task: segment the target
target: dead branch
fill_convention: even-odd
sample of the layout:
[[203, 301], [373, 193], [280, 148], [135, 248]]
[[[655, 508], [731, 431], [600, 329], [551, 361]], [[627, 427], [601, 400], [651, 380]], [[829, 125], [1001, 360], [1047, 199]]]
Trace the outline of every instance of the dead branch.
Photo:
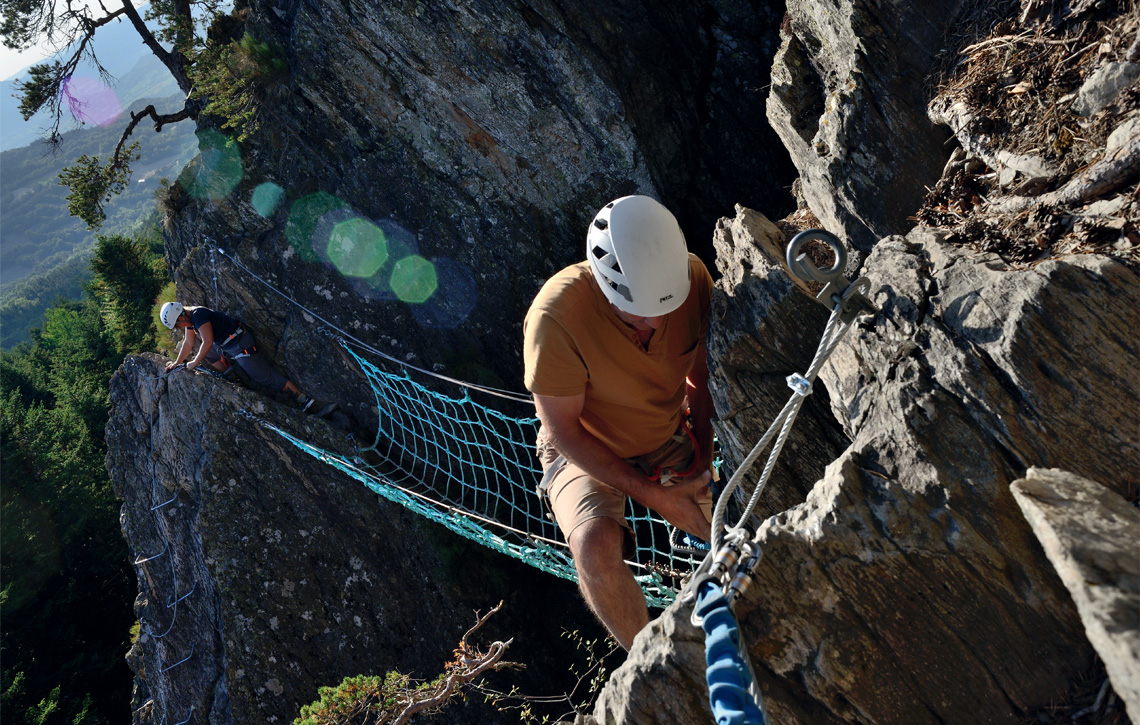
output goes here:
[[467, 643], [468, 637], [480, 628], [490, 617], [503, 607], [503, 601], [478, 620], [476, 624], [463, 635], [455, 652], [456, 661], [448, 665], [449, 674], [446, 680], [425, 697], [421, 699], [413, 699], [397, 717], [392, 721], [393, 725], [405, 725], [412, 716], [418, 712], [438, 706], [447, 700], [457, 687], [473, 680], [491, 669], [498, 669], [501, 665], [500, 660], [514, 639], [493, 642], [485, 654]]
[[131, 121], [124, 130], [110, 161], [111, 168], [118, 169], [122, 162], [122, 152], [125, 143], [141, 120], [147, 117], [154, 119], [154, 130], [159, 133], [165, 125], [178, 122], [195, 116], [194, 108], [188, 101], [181, 110], [172, 114], [158, 114], [154, 104], [149, 105], [138, 113], [131, 112]]

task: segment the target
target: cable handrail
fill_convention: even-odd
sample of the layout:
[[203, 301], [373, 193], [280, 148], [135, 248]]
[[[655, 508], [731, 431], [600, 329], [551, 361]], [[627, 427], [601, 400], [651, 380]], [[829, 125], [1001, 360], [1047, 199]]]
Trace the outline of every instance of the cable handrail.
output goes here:
[[218, 247], [210, 246], [211, 252], [216, 252], [229, 260], [236, 266], [266, 287], [298, 308], [315, 318], [353, 344], [379, 357], [403, 368], [408, 369], [469, 389], [521, 403], [533, 403], [533, 397], [513, 391], [475, 384], [410, 364], [378, 349], [353, 335], [299, 302], [271, 283], [267, 281], [247, 267], [236, 258]]

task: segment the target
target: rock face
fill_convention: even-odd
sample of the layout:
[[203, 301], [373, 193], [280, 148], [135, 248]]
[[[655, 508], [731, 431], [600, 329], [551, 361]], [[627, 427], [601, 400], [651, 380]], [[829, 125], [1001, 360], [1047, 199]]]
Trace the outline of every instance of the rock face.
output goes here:
[[[752, 121], [761, 111], [780, 13], [766, 4], [725, 1], [662, 5], [634, 0], [606, 4], [537, 2], [373, 3], [324, 4], [297, 2], [252, 2], [246, 31], [280, 48], [290, 71], [262, 87], [261, 130], [246, 144], [218, 148], [218, 136], [202, 133], [204, 154], [168, 198], [168, 258], [182, 298], [234, 311], [259, 333], [261, 342], [302, 387], [339, 400], [365, 425], [367, 411], [352, 402], [371, 398], [329, 363], [327, 339], [316, 335], [315, 315], [378, 348], [425, 367], [445, 367], [454, 376], [519, 389], [521, 319], [542, 282], [560, 267], [583, 259], [584, 230], [597, 209], [617, 195], [650, 193], [677, 211], [694, 247], [712, 266], [707, 231], [736, 200], [775, 214], [790, 211], [792, 167], [772, 130]], [[380, 269], [360, 279], [341, 274], [325, 247], [334, 234], [357, 243], [374, 225], [385, 234], [389, 256]], [[396, 263], [413, 251], [435, 262], [438, 290], [427, 302], [402, 303], [390, 282]], [[211, 258], [206, 245], [219, 246], [309, 311], [294, 306], [222, 256]]]
[[[720, 273], [709, 340], [720, 432], [730, 466], [739, 461], [789, 394], [783, 378], [806, 368], [827, 313], [781, 271], [778, 233], [749, 200], [782, 196], [781, 153], [756, 123], [775, 14], [765, 6], [725, 0], [702, 4], [422, 3], [386, 4], [255, 1], [245, 29], [280, 49], [290, 73], [264, 83], [262, 128], [239, 147], [202, 131], [203, 154], [165, 200], [168, 258], [183, 300], [227, 309], [253, 327], [263, 351], [307, 391], [342, 403], [346, 425], [375, 430], [371, 393], [333, 337], [350, 336], [403, 360], [477, 382], [518, 389], [519, 327], [527, 304], [548, 274], [581, 257], [581, 230], [598, 206], [619, 193], [651, 193], [676, 209], [698, 250], [717, 216], [739, 201], [736, 218], [718, 223], [713, 241]], [[924, 226], [899, 237], [946, 160], [946, 132], [930, 124], [921, 84], [965, 3], [797, 2], [790, 4], [767, 112], [798, 168], [810, 208], [863, 257], [881, 313], [852, 332], [817, 384], [760, 507], [764, 559], [737, 613], [773, 720], [782, 723], [1010, 723], [1050, 703], [1093, 658], [1078, 612], [1009, 491], [1030, 466], [1059, 467], [1125, 492], [1136, 489], [1140, 446], [1135, 436], [1138, 279], [1133, 269], [1102, 255], [1072, 255], [1011, 271], [998, 257], [949, 244], [946, 232]], [[108, 465], [124, 505], [123, 528], [140, 563], [139, 613], [147, 622], [131, 657], [139, 676], [138, 721], [177, 722], [192, 712], [213, 722], [287, 722], [320, 685], [360, 672], [436, 672], [475, 608], [446, 572], [451, 545], [422, 546], [432, 531], [278, 438], [238, 411], [302, 430], [306, 439], [335, 450], [344, 434], [226, 384], [188, 375], [160, 378], [154, 359], [135, 358], [114, 379]], [[700, 722], [708, 719], [702, 647], [678, 604], [647, 629], [598, 702], [599, 722]], [[567, 588], [558, 595], [516, 592], [582, 611]], [[454, 721], [494, 722], [495, 714], [468, 708]], [[432, 611], [427, 630], [414, 616]]]
[[1104, 662], [1115, 692], [1123, 699], [1132, 722], [1140, 721], [1140, 559], [1137, 555], [1137, 544], [1140, 540], [1140, 511], [1118, 494], [1097, 483], [1060, 470], [1030, 468], [1025, 477], [1011, 485], [1012, 493], [1076, 604], [1090, 641]]
[[[129, 357], [111, 382], [114, 413], [107, 429], [108, 467], [116, 493], [125, 501], [120, 521], [138, 570], [140, 592], [135, 606], [143, 629], [128, 658], [136, 674], [135, 723], [183, 722], [192, 713], [196, 723], [290, 723], [302, 706], [317, 699], [317, 687], [338, 684], [345, 676], [399, 671], [424, 679], [441, 672], [459, 638], [474, 623], [473, 612], [505, 599], [521, 618], [491, 624], [486, 637], [537, 636], [522, 623], [536, 593], [525, 580], [508, 581], [523, 568], [498, 557], [498, 574], [473, 588], [462, 571], [481, 572], [481, 551], [369, 491], [359, 483], [303, 452], [247, 415], [285, 428], [331, 451], [343, 444], [343, 432], [227, 382], [183, 372], [163, 377], [158, 357]], [[485, 723], [510, 721], [492, 708], [473, 702], [448, 713], [455, 722]], [[559, 593], [546, 616], [567, 617], [560, 602], [573, 602], [572, 585], [544, 576], [543, 591]]]
[[883, 0], [791, 0], [782, 33], [782, 43], [773, 66], [767, 117], [790, 153], [800, 175], [803, 196], [824, 227], [864, 254], [881, 237], [905, 232], [912, 225], [907, 220], [921, 205], [924, 189], [938, 178], [946, 159], [944, 144], [949, 134], [926, 118], [926, 78], [934, 70], [945, 32], [957, 22], [967, 3], [956, 0], [942, 3], [918, 3]]
[[[1132, 370], [1140, 288], [1136, 274], [1109, 258], [1084, 255], [1044, 263], [1024, 272], [1006, 271], [996, 256], [976, 255], [945, 243], [936, 230], [917, 229], [907, 237], [882, 240], [865, 263], [881, 314], [838, 349], [824, 375], [833, 406], [853, 441], [799, 505], [764, 522], [758, 537], [765, 551], [753, 587], [736, 610], [774, 722], [859, 722], [875, 723], [1008, 722], [1048, 705], [1091, 660], [1091, 651], [1070, 598], [1013, 501], [1009, 486], [1031, 465], [1059, 466], [1113, 483], [1120, 491], [1137, 485], [1140, 457], [1134, 435], [1140, 390]], [[627, 701], [618, 686], [600, 701], [597, 720], [607, 722], [699, 721], [705, 706], [668, 701], [677, 711], [647, 711], [644, 700]], [[647, 635], [639, 639], [625, 668], [644, 671], [675, 655], [674, 649]], [[683, 688], [689, 668], [704, 669], [699, 650], [654, 688], [660, 694]], [[664, 616], [684, 629], [689, 609], [675, 605]], [[726, 303], [764, 314], [764, 308], [743, 297]]]

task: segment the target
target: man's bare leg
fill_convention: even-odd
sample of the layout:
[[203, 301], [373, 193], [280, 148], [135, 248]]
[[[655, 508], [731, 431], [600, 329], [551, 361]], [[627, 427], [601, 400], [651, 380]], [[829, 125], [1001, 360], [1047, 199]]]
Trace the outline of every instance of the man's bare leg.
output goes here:
[[579, 579], [579, 587], [589, 607], [625, 650], [629, 650], [636, 634], [648, 624], [648, 610], [644, 596], [629, 567], [621, 558], [625, 532], [621, 524], [612, 519], [603, 517], [589, 520], [581, 524], [572, 532], [569, 542]]

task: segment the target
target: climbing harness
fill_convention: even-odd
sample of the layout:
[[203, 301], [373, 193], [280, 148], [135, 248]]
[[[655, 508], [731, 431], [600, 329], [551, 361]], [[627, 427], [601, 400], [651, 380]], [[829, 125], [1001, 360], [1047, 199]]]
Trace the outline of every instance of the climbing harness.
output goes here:
[[[682, 593], [682, 601], [695, 603], [690, 621], [706, 632], [706, 663], [711, 706], [717, 725], [767, 725], [758, 683], [752, 672], [746, 646], [741, 640], [732, 606], [748, 588], [762, 555], [757, 533], [750, 526], [754, 521], [753, 513], [800, 409], [822, 367], [860, 314], [878, 312], [866, 297], [871, 283], [863, 276], [850, 283], [843, 273], [846, 262], [846, 250], [835, 236], [823, 230], [808, 230], [793, 237], [785, 253], [789, 269], [799, 278], [824, 285], [816, 299], [832, 311], [814, 357], [805, 374], [794, 373], [786, 378], [792, 393], [790, 399], [734, 473], [716, 503], [713, 515], [711, 549]], [[735, 526], [724, 527], [724, 518], [732, 494], [769, 444], [773, 447], [757, 483]], [[834, 264], [824, 271], [817, 268], [803, 251], [805, 243], [818, 240], [828, 244], [835, 256]]]
[[690, 465], [685, 471], [675, 471], [670, 468], [664, 468], [657, 466], [647, 469], [638, 462], [632, 461], [650, 480], [665, 486], [673, 479], [686, 479], [691, 477], [695, 474], [700, 463], [701, 452], [699, 443], [692, 429], [690, 411], [686, 410], [683, 415], [679, 429], [687, 436], [693, 448], [692, 460]]

